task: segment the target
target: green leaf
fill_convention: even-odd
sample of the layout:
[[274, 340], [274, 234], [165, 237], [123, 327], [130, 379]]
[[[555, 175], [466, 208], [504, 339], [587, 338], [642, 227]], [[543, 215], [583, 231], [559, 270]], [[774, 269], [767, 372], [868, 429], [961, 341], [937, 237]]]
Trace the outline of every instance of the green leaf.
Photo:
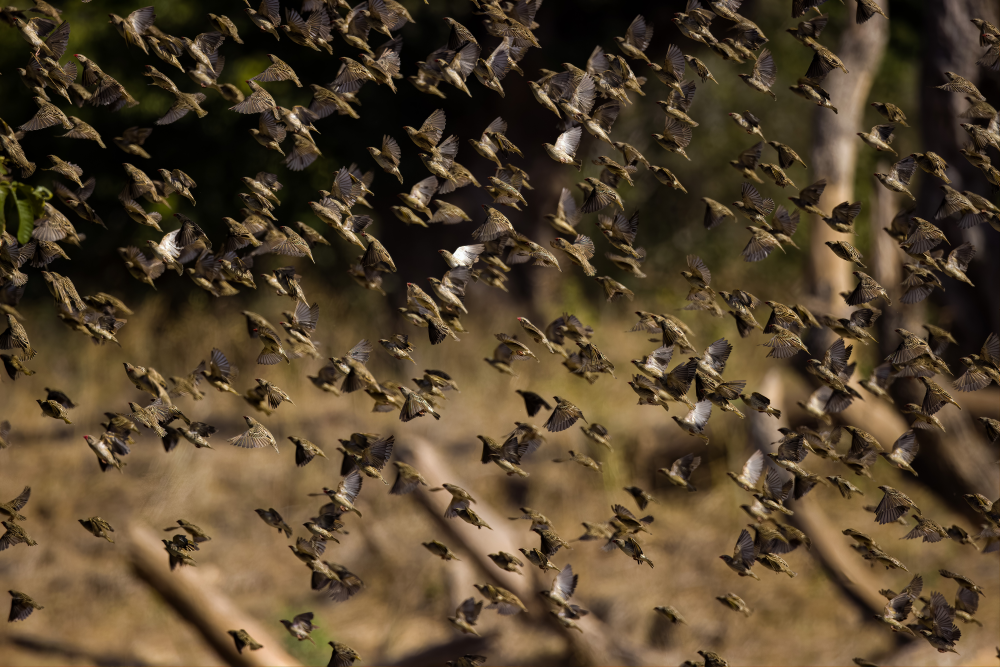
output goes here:
[[47, 188], [43, 186], [37, 186], [33, 188], [33, 194], [37, 197], [43, 201], [48, 201], [52, 199], [53, 195], [52, 191]]
[[4, 208], [7, 197], [10, 191], [8, 186], [4, 183], [0, 183], [0, 231], [5, 231], [6, 227], [6, 220]]
[[30, 189], [30, 195], [28, 199], [31, 203], [34, 219], [40, 218], [43, 214], [45, 202], [52, 198], [52, 192], [46, 188], [41, 186], [37, 186]]
[[34, 208], [30, 199], [24, 199], [16, 196], [14, 200], [18, 218], [18, 226], [17, 239], [19, 243], [23, 245], [30, 242], [35, 220]]

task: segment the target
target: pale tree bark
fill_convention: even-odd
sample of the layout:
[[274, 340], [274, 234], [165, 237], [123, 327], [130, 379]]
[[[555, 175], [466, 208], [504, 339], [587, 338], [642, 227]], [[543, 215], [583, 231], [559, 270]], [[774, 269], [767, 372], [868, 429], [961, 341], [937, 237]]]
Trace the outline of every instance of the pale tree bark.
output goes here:
[[[892, 295], [902, 296], [901, 282], [904, 278], [902, 266], [907, 257], [894, 239], [885, 232], [902, 203], [901, 196], [886, 189], [876, 179], [872, 178], [873, 198], [870, 209], [869, 240], [870, 253], [865, 262], [869, 268], [867, 272]], [[893, 331], [897, 328], [914, 330], [920, 326], [919, 322], [913, 323], [913, 318], [923, 318], [925, 308], [923, 303], [904, 305], [900, 303], [899, 307], [885, 308], [876, 324], [877, 333], [873, 332], [883, 349], [897, 338]], [[887, 173], [891, 165], [886, 160], [880, 160], [876, 165], [877, 173]]]
[[[849, 21], [835, 50], [850, 73], [832, 71], [824, 83], [840, 113], [836, 114], [822, 107], [816, 110], [811, 163], [817, 180], [825, 177], [827, 185], [820, 207], [828, 213], [839, 203], [853, 200], [857, 153], [862, 144], [856, 134], [863, 126], [862, 119], [872, 84], [881, 63], [889, 37], [888, 21], [876, 17], [863, 25]], [[811, 224], [810, 255], [809, 265], [811, 289], [817, 305], [825, 306], [824, 312], [839, 313], [845, 310], [845, 304], [837, 293], [853, 288], [852, 265], [839, 259], [825, 246], [825, 242], [844, 239], [814, 215]]]

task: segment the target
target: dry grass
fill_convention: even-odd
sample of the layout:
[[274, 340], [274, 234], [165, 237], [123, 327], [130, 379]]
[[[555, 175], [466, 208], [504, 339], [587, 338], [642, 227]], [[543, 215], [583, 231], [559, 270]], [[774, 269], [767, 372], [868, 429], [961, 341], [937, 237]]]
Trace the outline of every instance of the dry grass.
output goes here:
[[[274, 506], [299, 533], [323, 500], [306, 495], [336, 482], [339, 465], [335, 439], [359, 430], [395, 434], [401, 457], [416, 442], [438, 449], [478, 499], [508, 517], [524, 504], [546, 513], [567, 540], [583, 533], [579, 522], [606, 520], [615, 501], [635, 506], [621, 487], [634, 483], [655, 493], [654, 523], [644, 548], [657, 568], [639, 567], [619, 552], [605, 553], [594, 543], [580, 543], [552, 559], [560, 566], [571, 563], [580, 577], [578, 596], [623, 644], [649, 645], [661, 664], [678, 664], [702, 649], [715, 650], [734, 664], [843, 665], [856, 656], [882, 656], [908, 664], [980, 664], [991, 657], [1000, 615], [996, 604], [997, 560], [950, 541], [934, 545], [896, 539], [908, 529], [876, 525], [861, 506], [879, 499], [878, 482], [900, 487], [940, 524], [973, 527], [901, 472], [877, 463], [876, 482], [851, 476], [866, 498], [845, 501], [833, 489], [817, 488], [805, 501], [823, 505], [837, 526], [865, 530], [927, 581], [925, 591], [940, 590], [952, 599], [956, 586], [935, 573], [941, 566], [967, 574], [989, 590], [979, 615], [986, 628], [962, 626], [961, 656], [941, 656], [922, 641], [896, 655], [893, 635], [854, 607], [809, 554], [801, 549], [787, 556], [797, 578], [761, 572], [762, 582], [737, 578], [720, 560], [748, 519], [738, 506], [749, 498], [726, 479], [725, 470], [737, 470], [750, 451], [747, 423], [722, 413], [712, 416], [710, 448], [683, 434], [659, 408], [637, 406], [624, 376], [631, 374], [627, 361], [654, 347], [642, 334], [622, 334], [633, 322], [625, 305], [575, 311], [599, 331], [594, 341], [616, 362], [618, 378], [602, 377], [594, 387], [568, 375], [552, 357], [520, 364], [517, 380], [498, 374], [480, 360], [492, 353], [491, 333], [518, 327], [506, 307], [466, 324], [475, 334], [431, 349], [421, 331], [401, 329], [416, 338], [418, 366], [411, 368], [376, 350], [371, 367], [378, 378], [404, 380], [429, 367], [451, 372], [463, 392], [450, 395], [440, 423], [426, 417], [404, 425], [392, 414], [372, 414], [364, 393], [338, 397], [319, 392], [304, 378], [321, 364], [308, 359], [270, 368], [254, 366], [258, 343], [247, 339], [237, 304], [230, 302], [206, 303], [197, 295], [179, 322], [156, 296], [144, 302], [121, 335], [124, 347], [80, 348], [80, 340], [52, 324], [48, 310], [28, 311], [26, 324], [40, 355], [31, 365], [39, 374], [2, 385], [3, 416], [13, 421], [15, 446], [1, 453], [0, 498], [14, 497], [25, 483], [34, 488], [24, 525], [40, 546], [18, 546], [0, 555], [0, 579], [6, 587], [26, 591], [47, 608], [21, 624], [4, 627], [0, 636], [43, 636], [90, 651], [158, 664], [218, 664], [218, 659], [187, 624], [129, 572], [122, 547], [89, 536], [75, 520], [98, 514], [120, 528], [136, 523], [160, 529], [183, 517], [203, 527], [214, 537], [196, 556], [199, 571], [273, 632], [272, 637], [307, 665], [325, 663], [330, 639], [347, 642], [371, 664], [387, 664], [428, 646], [457, 638], [446, 618], [463, 597], [477, 596], [465, 568], [433, 558], [419, 543], [440, 537], [434, 521], [413, 497], [393, 497], [375, 480], [366, 480], [358, 503], [365, 519], [347, 518], [350, 535], [328, 549], [327, 558], [347, 566], [364, 579], [367, 589], [344, 604], [309, 590], [309, 571], [286, 550], [289, 540], [261, 522], [252, 509]], [[255, 376], [267, 376], [296, 400], [263, 420], [280, 441], [281, 453], [232, 449], [224, 439], [241, 432], [246, 403], [210, 389], [205, 401], [177, 400], [187, 415], [219, 426], [213, 450], [196, 450], [185, 442], [168, 455], [148, 432], [140, 435], [123, 473], [101, 473], [81, 435], [98, 433], [103, 411], [124, 411], [128, 400], [144, 400], [123, 375], [122, 361], [154, 366], [166, 376], [187, 374], [217, 345], [243, 370], [237, 385], [247, 389]], [[480, 466], [478, 432], [497, 437], [526, 415], [515, 387], [564, 396], [580, 405], [588, 419], [606, 425], [614, 437], [615, 453], [596, 451], [576, 428], [550, 436], [542, 450], [526, 463], [528, 483], [506, 478], [493, 466]], [[544, 625], [483, 613], [481, 631], [497, 635], [487, 652], [493, 664], [559, 663], [568, 658], [566, 637]], [[394, 325], [363, 302], [321, 298], [320, 338], [328, 355], [342, 355], [357, 339], [386, 337]], [[735, 341], [730, 322], [696, 316], [699, 347], [724, 334], [737, 345], [726, 377], [760, 378], [771, 365], [753, 339]], [[690, 450], [706, 459], [693, 477], [700, 491], [689, 495], [653, 473]], [[80, 404], [69, 427], [41, 417], [34, 403], [47, 386], [62, 388]], [[296, 643], [277, 622], [308, 609], [317, 613], [317, 646]], [[296, 469], [287, 435], [300, 435], [319, 443], [331, 457]], [[5, 664], [66, 664], [67, 656], [30, 652], [5, 644], [1, 652]], [[569, 463], [549, 462], [572, 447], [606, 462], [604, 476]], [[743, 597], [756, 612], [749, 620], [722, 607], [713, 597], [731, 591]], [[674, 605], [691, 625], [664, 628], [651, 609], [659, 604]], [[271, 296], [251, 306], [273, 321], [289, 302]], [[881, 585], [899, 590], [910, 579], [907, 573], [874, 571]], [[557, 294], [544, 276], [536, 286], [554, 302], [574, 304], [574, 294]], [[823, 474], [843, 474], [844, 469], [810, 457], [808, 468]], [[519, 521], [520, 546], [537, 546], [537, 538]], [[809, 387], [790, 375], [789, 401]], [[551, 578], [524, 571], [540, 591]], [[555, 307], [533, 319], [542, 325], [559, 313]], [[458, 529], [476, 538], [474, 527], [458, 524]]]

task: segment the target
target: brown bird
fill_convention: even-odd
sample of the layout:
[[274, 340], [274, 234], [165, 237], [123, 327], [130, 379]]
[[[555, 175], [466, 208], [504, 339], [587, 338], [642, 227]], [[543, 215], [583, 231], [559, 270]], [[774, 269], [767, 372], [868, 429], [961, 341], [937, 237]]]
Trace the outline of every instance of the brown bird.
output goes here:
[[259, 448], [270, 445], [278, 452], [277, 442], [274, 437], [268, 429], [251, 417], [243, 416], [249, 429], [242, 434], [229, 439], [230, 444], [243, 448]]
[[572, 403], [555, 395], [554, 399], [557, 404], [555, 408], [544, 425], [544, 428], [551, 432], [559, 432], [567, 429], [580, 419], [587, 421], [583, 414], [581, 409]]
[[9, 613], [8, 622], [22, 621], [26, 619], [36, 610], [42, 610], [44, 607], [35, 602], [31, 597], [24, 593], [13, 590], [8, 591], [12, 598], [11, 603], [11, 608]]
[[766, 47], [756, 59], [753, 69], [751, 74], [740, 74], [738, 75], [747, 85], [756, 90], [770, 95], [776, 102], [776, 96], [770, 89], [776, 81], [777, 73], [772, 54]]

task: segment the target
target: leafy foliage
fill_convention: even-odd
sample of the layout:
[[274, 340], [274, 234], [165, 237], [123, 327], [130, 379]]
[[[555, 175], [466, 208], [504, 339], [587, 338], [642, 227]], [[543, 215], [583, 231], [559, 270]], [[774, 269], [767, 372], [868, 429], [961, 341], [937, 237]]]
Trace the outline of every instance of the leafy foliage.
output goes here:
[[6, 230], [7, 220], [17, 220], [17, 239], [19, 244], [27, 244], [31, 239], [31, 235], [34, 228], [34, 221], [41, 217], [44, 205], [52, 196], [52, 192], [47, 188], [40, 186], [33, 186], [15, 181], [10, 177], [7, 171], [4, 158], [0, 158], [0, 224]]

